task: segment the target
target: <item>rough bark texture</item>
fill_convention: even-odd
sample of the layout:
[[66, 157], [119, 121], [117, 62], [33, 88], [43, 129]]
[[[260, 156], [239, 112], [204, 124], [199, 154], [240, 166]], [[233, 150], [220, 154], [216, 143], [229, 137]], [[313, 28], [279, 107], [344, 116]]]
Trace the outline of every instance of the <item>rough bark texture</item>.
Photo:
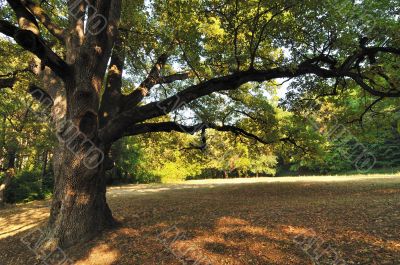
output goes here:
[[82, 162], [82, 158], [73, 153], [66, 147], [60, 146], [55, 154], [54, 163], [55, 182], [54, 195], [51, 208], [51, 214], [48, 226], [48, 235], [50, 244], [65, 246], [69, 246], [75, 243], [88, 240], [95, 236], [104, 229], [112, 227], [115, 223], [106, 201], [106, 185], [104, 175], [104, 171], [101, 167], [89, 171]]
[[57, 246], [67, 247], [79, 242], [84, 242], [99, 234], [103, 230], [113, 226], [115, 222], [106, 201], [106, 184], [104, 175], [105, 171], [103, 164], [105, 151], [104, 146], [97, 137], [98, 125], [97, 109], [99, 104], [98, 95], [96, 91], [100, 91], [101, 82], [93, 82], [94, 78], [90, 69], [90, 61], [75, 68], [73, 76], [65, 82], [65, 101], [69, 103], [63, 111], [54, 110], [52, 115], [60, 115], [53, 118], [57, 119], [59, 145], [56, 149], [53, 157], [55, 181], [53, 199], [47, 231], [48, 239], [44, 248], [53, 248]]

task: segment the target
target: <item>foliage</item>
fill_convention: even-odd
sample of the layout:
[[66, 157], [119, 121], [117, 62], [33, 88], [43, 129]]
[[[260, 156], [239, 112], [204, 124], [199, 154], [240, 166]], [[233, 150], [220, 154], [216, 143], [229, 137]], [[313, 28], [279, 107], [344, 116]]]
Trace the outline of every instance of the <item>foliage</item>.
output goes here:
[[53, 183], [51, 173], [43, 178], [41, 172], [35, 171], [24, 171], [19, 174], [13, 178], [11, 183], [6, 191], [5, 197], [7, 202], [11, 203], [26, 202], [34, 200], [43, 199], [50, 195], [52, 191], [52, 187]]

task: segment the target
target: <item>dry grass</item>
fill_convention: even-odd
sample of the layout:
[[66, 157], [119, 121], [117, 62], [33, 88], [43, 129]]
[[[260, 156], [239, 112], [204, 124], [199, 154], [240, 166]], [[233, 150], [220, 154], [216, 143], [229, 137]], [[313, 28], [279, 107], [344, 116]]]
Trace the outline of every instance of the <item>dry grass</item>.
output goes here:
[[[293, 239], [301, 237], [318, 238], [322, 244], [319, 250], [331, 247], [349, 264], [400, 264], [400, 180], [398, 176], [383, 177], [371, 176], [370, 177], [294, 178], [242, 180], [190, 182], [186, 184], [166, 185], [136, 185], [111, 188], [109, 192], [109, 201], [116, 217], [123, 222], [121, 227], [104, 233], [89, 243], [81, 244], [66, 250], [67, 254], [77, 265], [170, 264], [194, 264], [201, 258], [197, 264], [239, 264], [312, 264], [311, 259]], [[47, 202], [37, 202], [29, 204], [14, 206], [0, 211], [0, 265], [35, 264], [34, 254], [19, 240], [36, 226], [41, 226], [48, 216]], [[332, 264], [331, 260], [323, 256], [320, 260], [320, 264]], [[319, 252], [315, 244], [308, 252]], [[259, 183], [228, 183], [231, 182], [255, 182]]]

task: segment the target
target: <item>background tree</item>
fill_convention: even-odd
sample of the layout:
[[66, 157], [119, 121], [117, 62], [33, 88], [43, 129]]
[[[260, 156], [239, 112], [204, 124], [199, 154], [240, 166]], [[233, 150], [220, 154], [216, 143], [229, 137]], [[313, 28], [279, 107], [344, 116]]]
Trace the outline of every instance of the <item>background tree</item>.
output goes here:
[[[47, 166], [47, 161], [51, 155], [51, 146], [54, 142], [47, 125], [47, 121], [45, 117], [41, 117], [35, 113], [41, 111], [38, 104], [25, 92], [28, 85], [32, 78], [29, 74], [30, 70], [26, 61], [30, 58], [29, 54], [20, 49], [14, 50], [13, 45], [2, 40], [2, 48], [5, 52], [0, 55], [2, 63], [0, 70], [0, 87], [2, 94], [2, 99], [0, 103], [0, 122], [1, 126], [0, 139], [0, 169], [4, 173], [0, 175], [1, 179], [0, 192], [0, 204], [3, 204], [6, 198], [10, 202], [14, 202], [15, 195], [7, 194], [7, 189], [9, 185], [14, 185], [18, 180], [14, 177], [24, 171], [32, 170], [32, 168], [41, 168], [44, 174]], [[45, 175], [37, 176], [38, 188], [36, 192], [40, 195], [44, 190], [40, 187], [39, 182], [43, 181]], [[46, 152], [46, 160], [43, 158]], [[46, 163], [45, 167], [42, 163]]]

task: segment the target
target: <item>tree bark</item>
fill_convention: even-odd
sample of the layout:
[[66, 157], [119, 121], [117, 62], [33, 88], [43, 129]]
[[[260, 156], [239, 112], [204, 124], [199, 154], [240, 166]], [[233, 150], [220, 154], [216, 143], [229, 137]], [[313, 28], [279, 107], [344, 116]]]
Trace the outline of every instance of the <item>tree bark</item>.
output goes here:
[[106, 201], [105, 156], [105, 145], [99, 139], [97, 133], [99, 125], [98, 112], [99, 99], [98, 93], [101, 89], [102, 83], [94, 77], [92, 72], [88, 67], [94, 63], [94, 58], [86, 58], [85, 64], [82, 58], [78, 58], [79, 62], [70, 77], [63, 82], [51, 72], [43, 74], [43, 79], [52, 81], [47, 83], [53, 84], [47, 89], [55, 100], [53, 105], [52, 116], [55, 126], [59, 143], [53, 153], [54, 187], [49, 221], [46, 230], [46, 239], [39, 248], [42, 254], [60, 247], [66, 248], [80, 242], [88, 241], [105, 229], [113, 226], [115, 222]]
[[106, 201], [105, 154], [108, 154], [108, 150], [98, 137], [98, 129], [99, 125], [98, 112], [99, 99], [98, 93], [101, 89], [102, 84], [101, 80], [94, 77], [89, 66], [96, 60], [87, 57], [85, 63], [78, 58], [79, 62], [74, 71], [74, 75], [64, 82], [66, 106], [61, 112], [53, 110], [53, 117], [56, 121], [59, 144], [53, 154], [54, 184], [53, 197], [48, 225], [46, 232], [47, 239], [41, 247], [44, 254], [46, 250], [52, 250], [58, 247], [68, 247], [80, 242], [88, 241], [105, 229], [112, 227], [115, 223], [110, 209]]
[[51, 213], [47, 229], [47, 239], [45, 248], [53, 248], [58, 246], [67, 247], [79, 242], [84, 242], [99, 234], [102, 230], [112, 227], [115, 223], [110, 209], [106, 201], [106, 181], [102, 164], [94, 169], [88, 169], [86, 165], [82, 162], [82, 153], [73, 153], [65, 146], [61, 146], [54, 155], [54, 167], [55, 181], [53, 199], [51, 207]]

